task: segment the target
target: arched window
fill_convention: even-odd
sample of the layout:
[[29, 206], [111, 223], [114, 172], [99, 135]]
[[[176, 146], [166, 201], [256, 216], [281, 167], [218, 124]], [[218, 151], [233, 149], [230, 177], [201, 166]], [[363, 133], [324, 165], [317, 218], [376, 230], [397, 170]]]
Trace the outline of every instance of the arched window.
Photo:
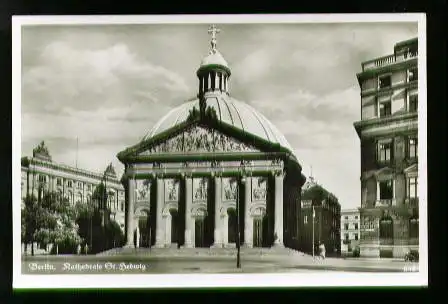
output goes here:
[[171, 243], [178, 243], [179, 237], [179, 222], [178, 211], [175, 209], [171, 209], [169, 210], [171, 217]]
[[230, 208], [227, 210], [228, 216], [228, 243], [236, 243], [237, 225], [237, 216], [236, 211], [234, 208]]

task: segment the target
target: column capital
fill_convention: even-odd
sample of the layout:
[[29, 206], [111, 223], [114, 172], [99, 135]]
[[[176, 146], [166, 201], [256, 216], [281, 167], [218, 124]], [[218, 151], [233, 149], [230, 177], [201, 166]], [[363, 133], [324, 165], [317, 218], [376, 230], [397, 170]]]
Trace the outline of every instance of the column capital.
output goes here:
[[277, 177], [281, 177], [284, 178], [286, 174], [287, 173], [283, 170], [275, 169], [276, 170], [271, 170], [271, 175], [277, 178]]

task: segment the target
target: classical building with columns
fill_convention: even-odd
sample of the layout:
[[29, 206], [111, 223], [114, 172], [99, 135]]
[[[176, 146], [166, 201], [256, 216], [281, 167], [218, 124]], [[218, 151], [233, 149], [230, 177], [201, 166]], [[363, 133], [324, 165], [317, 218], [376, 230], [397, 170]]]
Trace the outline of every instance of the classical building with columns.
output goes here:
[[67, 165], [53, 161], [46, 144], [42, 141], [38, 146], [33, 149], [33, 157], [24, 156], [21, 160], [21, 207], [24, 208], [24, 198], [28, 195], [34, 195], [36, 198], [44, 192], [54, 192], [59, 194], [74, 205], [78, 203], [87, 204], [92, 203], [92, 196], [96, 187], [102, 182], [106, 185], [108, 196], [107, 208], [111, 211], [110, 217], [118, 223], [123, 231], [125, 227], [124, 209], [125, 211], [125, 194], [123, 186], [116, 174], [114, 167], [110, 163], [103, 173], [98, 173]]
[[202, 61], [197, 72], [199, 91], [196, 98], [187, 101], [161, 118], [139, 143], [120, 152], [117, 157], [126, 166], [122, 181], [125, 187], [127, 246], [168, 248], [173, 247], [216, 247], [221, 248], [235, 246], [238, 237], [236, 226], [239, 219], [241, 245], [249, 247], [269, 247], [276, 245], [299, 249], [299, 226], [301, 187], [305, 181], [301, 167], [292, 148], [279, 130], [264, 116], [247, 104], [231, 97], [229, 87], [231, 69], [216, 47], [216, 28], [212, 27], [209, 32], [212, 36], [210, 52]]

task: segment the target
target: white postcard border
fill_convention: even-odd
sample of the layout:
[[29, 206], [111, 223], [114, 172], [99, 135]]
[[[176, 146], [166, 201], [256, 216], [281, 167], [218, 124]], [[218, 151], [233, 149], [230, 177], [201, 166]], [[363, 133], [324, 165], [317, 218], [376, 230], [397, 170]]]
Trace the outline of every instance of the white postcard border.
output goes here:
[[[422, 13], [400, 13], [398, 14], [324, 14], [298, 15], [294, 14], [248, 15], [190, 15], [152, 16], [146, 15], [108, 16], [12, 16], [12, 122], [12, 139], [13, 151], [12, 155], [13, 215], [13, 288], [117, 288], [220, 287], [284, 287], [363, 286], [428, 286], [427, 203], [427, 155], [426, 138], [427, 130], [426, 49], [426, 15]], [[21, 156], [21, 27], [36, 25], [82, 25], [119, 24], [148, 24], [215, 23], [220, 24], [239, 23], [355, 23], [399, 22], [418, 22], [419, 57], [425, 59], [418, 61], [419, 84], [418, 135], [420, 144], [418, 148], [419, 158], [418, 168], [419, 174], [419, 239], [420, 253], [419, 272], [411, 273], [337, 273], [329, 271], [314, 273], [244, 274], [207, 274], [145, 275], [25, 275], [21, 273], [21, 206], [20, 202]]]

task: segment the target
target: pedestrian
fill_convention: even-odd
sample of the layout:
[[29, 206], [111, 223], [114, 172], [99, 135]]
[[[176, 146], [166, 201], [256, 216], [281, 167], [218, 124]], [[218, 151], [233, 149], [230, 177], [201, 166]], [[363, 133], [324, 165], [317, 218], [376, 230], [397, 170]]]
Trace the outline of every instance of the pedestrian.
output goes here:
[[319, 247], [320, 258], [321, 257], [323, 259], [325, 259], [325, 246], [322, 242]]
[[79, 243], [77, 246], [77, 254], [80, 255], [81, 251], [81, 246]]
[[88, 253], [88, 248], [89, 250], [88, 245], [87, 243], [85, 246], [85, 253], [87, 256]]

